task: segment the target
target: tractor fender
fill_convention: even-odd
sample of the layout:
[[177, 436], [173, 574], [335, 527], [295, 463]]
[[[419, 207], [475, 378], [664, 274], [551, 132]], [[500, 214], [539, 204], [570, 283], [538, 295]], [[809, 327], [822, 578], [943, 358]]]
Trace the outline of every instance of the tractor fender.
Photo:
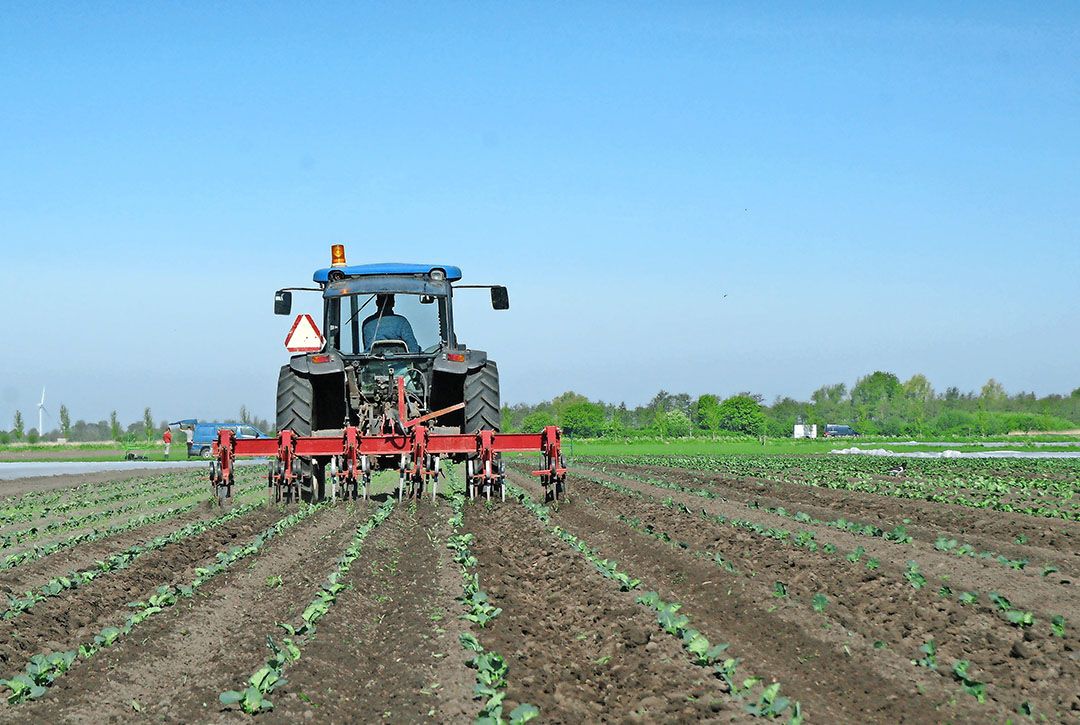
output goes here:
[[[334, 351], [330, 350], [325, 352], [302, 354], [291, 357], [289, 365], [295, 372], [306, 375], [320, 375], [336, 373], [341, 374], [344, 370], [344, 362], [340, 355]], [[313, 357], [319, 360], [315, 362], [311, 361]]]
[[448, 353], [439, 354], [433, 361], [433, 368], [435, 372], [462, 375], [486, 365], [487, 359], [487, 353], [479, 350], [456, 350], [448, 354], [460, 354], [463, 352], [465, 357], [464, 361], [455, 361], [447, 358]]

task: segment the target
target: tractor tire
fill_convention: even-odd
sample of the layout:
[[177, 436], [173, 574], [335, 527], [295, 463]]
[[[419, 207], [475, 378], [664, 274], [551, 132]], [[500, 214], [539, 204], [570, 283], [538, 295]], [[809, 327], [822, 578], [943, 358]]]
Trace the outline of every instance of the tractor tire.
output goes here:
[[288, 429], [300, 436], [310, 436], [312, 432], [313, 410], [313, 387], [310, 379], [295, 373], [288, 364], [280, 369], [277, 390], [276, 423], [278, 432]]
[[464, 385], [465, 420], [464, 433], [474, 433], [480, 430], [488, 430], [499, 431], [501, 417], [499, 375], [496, 363], [489, 360], [484, 366], [466, 375]]

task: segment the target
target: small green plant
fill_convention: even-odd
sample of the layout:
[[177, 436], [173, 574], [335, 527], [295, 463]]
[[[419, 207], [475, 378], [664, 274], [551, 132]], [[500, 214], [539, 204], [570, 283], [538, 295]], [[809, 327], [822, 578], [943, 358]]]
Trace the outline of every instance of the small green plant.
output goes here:
[[913, 588], [917, 590], [922, 589], [927, 583], [925, 576], [921, 574], [920, 569], [917, 563], [909, 560], [907, 569], [904, 575]]
[[1065, 617], [1061, 615], [1055, 615], [1051, 620], [1051, 624], [1053, 635], [1061, 638], [1065, 638], [1066, 622]]
[[956, 679], [960, 681], [965, 691], [975, 697], [980, 704], [986, 702], [986, 685], [972, 678], [969, 673], [970, 663], [968, 660], [958, 660], [954, 665], [953, 670], [953, 674]]
[[777, 598], [786, 598], [788, 595], [788, 590], [786, 584], [777, 580], [774, 584], [773, 592], [773, 596]]
[[812, 606], [815, 611], [819, 613], [824, 612], [828, 604], [828, 599], [823, 593], [816, 593], [812, 599]]
[[269, 588], [274, 588], [281, 587], [283, 583], [283, 579], [281, 575], [274, 576], [268, 576], [265, 581], [265, 586]]
[[921, 645], [920, 650], [924, 656], [916, 660], [912, 660], [912, 664], [918, 666], [936, 670], [937, 669], [936, 652], [936, 642], [932, 639]]
[[1033, 614], [1031, 612], [1027, 612], [1015, 609], [1005, 612], [1005, 616], [1008, 621], [1013, 624], [1020, 627], [1029, 627], [1033, 625], [1035, 621]]

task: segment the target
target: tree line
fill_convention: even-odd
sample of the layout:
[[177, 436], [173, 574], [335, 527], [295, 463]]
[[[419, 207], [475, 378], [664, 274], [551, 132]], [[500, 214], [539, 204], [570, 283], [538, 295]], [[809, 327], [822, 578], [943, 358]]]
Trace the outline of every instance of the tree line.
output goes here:
[[850, 425], [860, 434], [899, 436], [985, 436], [1020, 431], [1054, 431], [1080, 428], [1080, 387], [1065, 395], [1053, 394], [1040, 397], [1030, 392], [1007, 393], [1001, 384], [991, 378], [977, 391], [963, 392], [954, 386], [938, 393], [924, 374], [916, 374], [904, 382], [891, 372], [875, 371], [858, 379], [850, 389], [845, 383], [822, 385], [805, 401], [781, 395], [767, 405], [761, 395], [746, 391], [726, 397], [713, 394], [695, 396], [661, 390], [645, 405], [635, 407], [592, 400], [575, 392], [567, 392], [551, 400], [532, 405], [522, 404], [502, 406], [501, 429], [507, 432], [536, 432], [548, 425], [560, 425], [567, 434], [583, 437], [681, 437], [693, 435], [738, 435], [791, 437], [796, 423], [817, 424], [821, 436], [827, 423]]
[[[14, 412], [11, 430], [0, 430], [0, 445], [21, 442], [31, 443], [56, 441], [62, 439], [72, 442], [93, 442], [110, 441], [135, 445], [159, 440], [169, 422], [163, 419], [155, 424], [153, 415], [150, 407], [144, 408], [142, 419], [124, 425], [120, 422], [117, 411], [111, 411], [108, 419], [92, 422], [80, 419], [72, 422], [69, 409], [63, 403], [58, 410], [58, 419], [50, 430], [42, 433], [34, 427], [28, 429], [21, 411]], [[242, 423], [249, 424], [266, 433], [272, 433], [274, 427], [269, 421], [251, 414], [246, 406], [242, 405], [236, 420]]]
[[[916, 374], [904, 382], [891, 372], [876, 371], [858, 379], [850, 389], [844, 382], [820, 386], [805, 402], [781, 395], [767, 405], [761, 395], [744, 391], [727, 397], [711, 394], [694, 396], [660, 390], [647, 404], [635, 407], [593, 400], [571, 391], [537, 404], [504, 405], [501, 412], [501, 429], [505, 432], [537, 432], [549, 425], [560, 425], [567, 434], [580, 437], [682, 437], [694, 435], [737, 435], [791, 437], [795, 423], [817, 424], [822, 435], [826, 424], [850, 424], [859, 434], [905, 436], [983, 436], [1016, 432], [1058, 431], [1080, 428], [1080, 386], [1067, 395], [1053, 394], [1040, 397], [1031, 392], [1008, 393], [998, 381], [990, 379], [977, 391], [962, 392], [955, 386], [938, 393], [924, 374]], [[0, 432], [0, 443], [66, 440], [74, 442], [111, 441], [135, 444], [159, 439], [167, 423], [164, 419], [155, 425], [150, 407], [145, 408], [142, 419], [123, 425], [113, 410], [107, 420], [72, 422], [67, 405], [60, 406], [57, 424], [44, 434], [27, 427], [20, 411], [14, 413], [12, 429]], [[243, 405], [236, 419], [272, 435], [275, 425], [253, 414]]]

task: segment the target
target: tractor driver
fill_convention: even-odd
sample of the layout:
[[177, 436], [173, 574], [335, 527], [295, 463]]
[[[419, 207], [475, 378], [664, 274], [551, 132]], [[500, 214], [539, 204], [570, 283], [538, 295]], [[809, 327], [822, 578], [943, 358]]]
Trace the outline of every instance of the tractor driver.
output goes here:
[[362, 327], [362, 332], [365, 350], [370, 351], [372, 344], [377, 341], [386, 340], [399, 340], [405, 343], [409, 353], [416, 353], [420, 351], [419, 345], [414, 335], [411, 325], [406, 317], [394, 313], [393, 308], [395, 299], [393, 294], [378, 294], [376, 298], [376, 312], [364, 320]]

